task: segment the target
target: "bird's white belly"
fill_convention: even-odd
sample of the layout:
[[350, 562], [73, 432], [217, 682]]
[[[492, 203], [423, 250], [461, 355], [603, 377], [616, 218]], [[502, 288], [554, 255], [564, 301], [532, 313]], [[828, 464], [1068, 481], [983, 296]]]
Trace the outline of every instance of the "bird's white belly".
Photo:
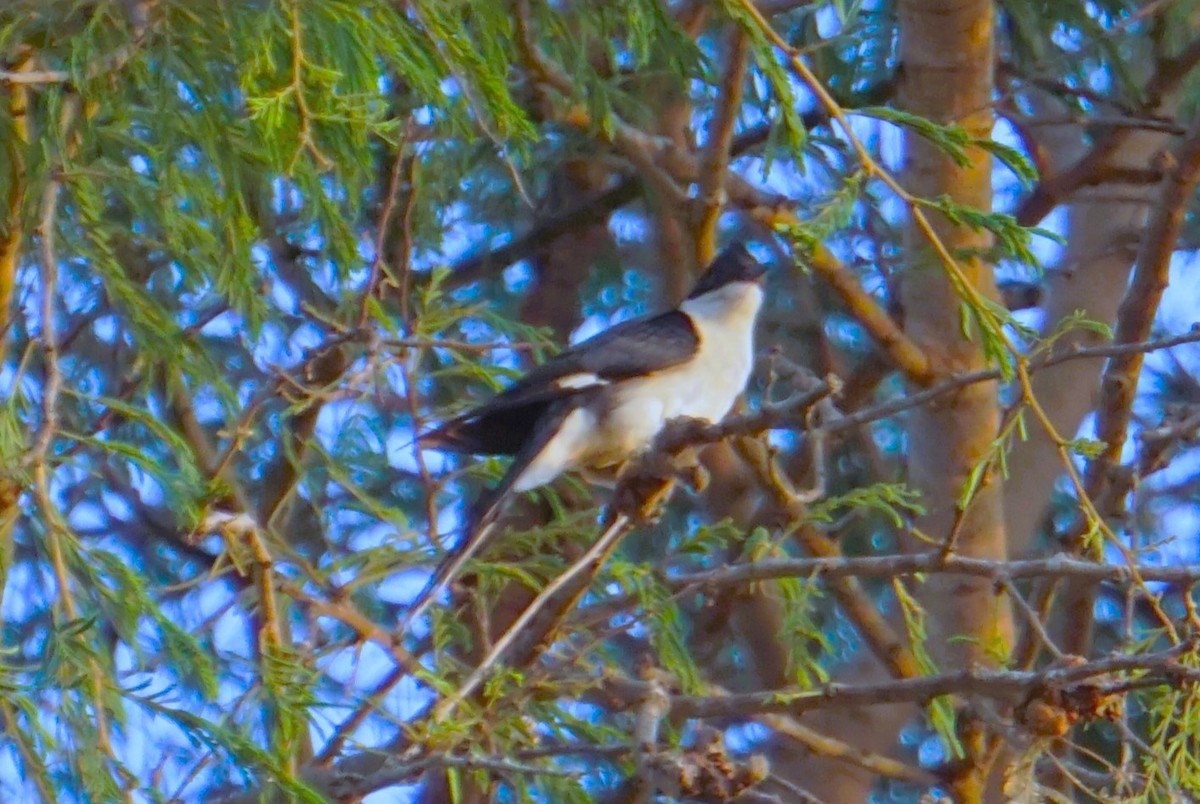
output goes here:
[[601, 466], [617, 462], [646, 449], [669, 421], [683, 416], [717, 423], [727, 414], [748, 379], [751, 361], [750, 350], [745, 348], [746, 355], [730, 354], [730, 350], [715, 350], [712, 359], [704, 359], [642, 379], [623, 383], [608, 408], [597, 420], [600, 438], [584, 461], [590, 465]]
[[617, 464], [645, 450], [668, 422], [681, 416], [717, 422], [727, 414], [748, 379], [751, 359], [748, 351], [744, 359], [712, 361], [705, 360], [642, 379], [623, 382], [602, 408], [583, 406], [568, 415], [553, 438], [521, 474], [513, 487], [518, 493], [549, 482], [566, 470], [582, 467], [601, 468]]

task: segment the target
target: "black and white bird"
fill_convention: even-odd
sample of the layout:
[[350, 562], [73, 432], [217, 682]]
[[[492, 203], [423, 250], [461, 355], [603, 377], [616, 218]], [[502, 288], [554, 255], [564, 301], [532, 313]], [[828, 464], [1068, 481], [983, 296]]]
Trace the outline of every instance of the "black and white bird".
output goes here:
[[567, 349], [531, 371], [506, 390], [419, 438], [423, 447], [470, 454], [514, 456], [502, 480], [477, 503], [468, 533], [406, 614], [402, 629], [420, 616], [449, 585], [464, 564], [485, 545], [500, 507], [507, 496], [546, 485], [568, 470], [614, 468], [647, 449], [669, 421], [685, 417], [716, 423], [729, 412], [750, 376], [754, 361], [754, 328], [763, 300], [762, 280], [766, 269], [739, 243], [720, 252], [679, 307], [661, 314], [625, 321]]

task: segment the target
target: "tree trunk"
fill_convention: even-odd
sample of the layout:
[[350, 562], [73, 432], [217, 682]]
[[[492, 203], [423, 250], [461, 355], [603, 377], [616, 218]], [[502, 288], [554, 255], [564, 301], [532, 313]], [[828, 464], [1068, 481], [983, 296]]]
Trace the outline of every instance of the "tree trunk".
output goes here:
[[[1122, 184], [1111, 182], [1081, 190], [1068, 207], [1067, 246], [1060, 265], [1047, 278], [1044, 333], [1053, 332], [1065, 318], [1081, 311], [1090, 320], [1113, 324], [1150, 205], [1158, 193], [1156, 184]], [[1028, 439], [1015, 446], [1009, 458], [1010, 479], [1006, 488], [1005, 509], [1012, 556], [1019, 557], [1035, 548], [1056, 482], [1065, 472], [1053, 441], [1044, 430], [1031, 428]], [[1103, 358], [1066, 361], [1033, 376], [1033, 389], [1045, 412], [1063, 437], [1072, 437], [1095, 404]], [[1112, 165], [1140, 169], [1149, 167], [1155, 154], [1170, 145], [1169, 134], [1140, 129], [1130, 133], [1110, 159]], [[1082, 129], [1072, 125], [1073, 139], [1064, 131], [1043, 142], [1055, 169], [1068, 168], [1085, 151]], [[1081, 329], [1060, 338], [1055, 351], [1068, 352], [1078, 346], [1095, 345], [1105, 339], [1097, 332]]]
[[[910, 484], [922, 492], [926, 512], [916, 523], [922, 534], [940, 543], [953, 539], [953, 552], [970, 557], [1002, 559], [1007, 555], [1000, 474], [989, 470], [964, 511], [955, 506], [974, 469], [987, 460], [1000, 424], [1000, 407], [994, 382], [968, 386], [944, 402], [915, 409], [908, 422]], [[904, 67], [901, 102], [905, 110], [939, 123], [960, 125], [975, 137], [990, 138], [992, 126], [994, 8], [988, 1], [902, 0], [899, 7], [900, 59]], [[1011, 646], [1012, 624], [1007, 605], [989, 580], [933, 576], [916, 590], [926, 613], [930, 653], [942, 670], [950, 671], [969, 665], [993, 665]], [[960, 313], [963, 302], [948, 280], [946, 268], [913, 214], [907, 234], [908, 269], [901, 288], [907, 334], [926, 351], [939, 372], [964, 372], [984, 368], [986, 361], [979, 336], [965, 337]], [[969, 165], [960, 166], [912, 130], [906, 131], [904, 185], [914, 195], [929, 198], [947, 196], [958, 204], [989, 211], [992, 203], [991, 158], [983, 150], [971, 149]], [[984, 297], [997, 298], [992, 266], [973, 254], [989, 247], [991, 237], [927, 212], [935, 231], [967, 279]], [[979, 800], [986, 775], [973, 744], [967, 740], [968, 757], [955, 787], [957, 801]], [[909, 550], [929, 550], [928, 543], [909, 538]]]

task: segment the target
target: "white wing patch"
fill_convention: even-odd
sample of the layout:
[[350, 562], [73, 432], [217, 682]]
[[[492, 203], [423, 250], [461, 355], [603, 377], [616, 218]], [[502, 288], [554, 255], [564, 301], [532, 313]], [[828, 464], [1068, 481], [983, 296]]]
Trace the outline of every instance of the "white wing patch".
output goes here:
[[556, 387], [564, 389], [571, 389], [575, 390], [598, 386], [609, 385], [608, 381], [602, 379], [593, 373], [578, 373], [562, 377], [555, 381]]

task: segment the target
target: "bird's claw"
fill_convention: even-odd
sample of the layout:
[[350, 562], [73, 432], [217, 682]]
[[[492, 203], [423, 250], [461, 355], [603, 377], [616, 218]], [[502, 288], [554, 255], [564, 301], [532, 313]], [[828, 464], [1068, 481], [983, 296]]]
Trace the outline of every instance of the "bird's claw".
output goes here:
[[642, 456], [632, 468], [635, 476], [662, 481], [675, 479], [679, 473], [672, 456], [666, 453], [654, 451]]
[[613, 500], [613, 508], [638, 523], [645, 523], [657, 519], [661, 514], [671, 487], [670, 477], [659, 477], [639, 472], [622, 479], [616, 490]]

